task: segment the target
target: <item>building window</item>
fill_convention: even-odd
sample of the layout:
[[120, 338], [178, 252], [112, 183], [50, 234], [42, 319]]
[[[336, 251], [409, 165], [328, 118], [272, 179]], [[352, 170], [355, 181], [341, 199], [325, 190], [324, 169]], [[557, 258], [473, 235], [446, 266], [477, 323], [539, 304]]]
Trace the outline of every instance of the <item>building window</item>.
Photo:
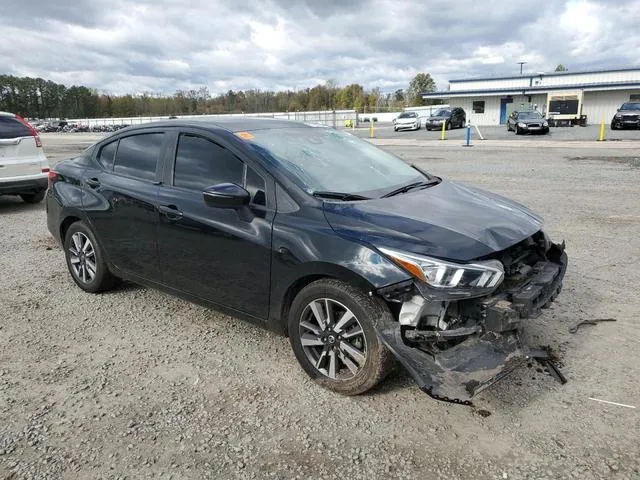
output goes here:
[[474, 113], [484, 113], [485, 111], [485, 101], [473, 101], [472, 107]]

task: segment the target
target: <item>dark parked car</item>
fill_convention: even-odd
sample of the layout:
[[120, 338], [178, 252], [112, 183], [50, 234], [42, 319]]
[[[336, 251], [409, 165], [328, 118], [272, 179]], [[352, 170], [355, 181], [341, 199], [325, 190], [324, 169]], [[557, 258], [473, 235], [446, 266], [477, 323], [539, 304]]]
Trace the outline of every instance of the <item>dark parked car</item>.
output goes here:
[[627, 127], [640, 128], [640, 102], [627, 102], [622, 105], [614, 116], [611, 122], [611, 130], [626, 128]]
[[87, 293], [109, 290], [118, 279], [127, 279], [227, 312], [289, 336], [292, 348], [303, 369], [321, 385], [345, 394], [357, 394], [369, 390], [386, 376], [397, 357], [424, 391], [437, 398], [462, 402], [523, 362], [530, 352], [522, 345], [518, 331], [527, 324], [520, 319], [536, 316], [559, 293], [568, 260], [563, 245], [554, 244], [542, 230], [542, 220], [528, 209], [502, 197], [431, 175], [346, 132], [279, 120], [236, 118], [200, 121], [179, 119], [126, 128], [110, 135], [74, 158], [58, 163], [52, 173], [46, 202], [48, 229], [63, 246], [72, 280]]
[[549, 132], [549, 127], [548, 123], [540, 113], [536, 111], [520, 111], [522, 112], [513, 111], [507, 120], [507, 131], [514, 131], [516, 135], [527, 133], [538, 133], [545, 134]]
[[444, 108], [437, 111], [425, 120], [425, 129], [430, 130], [434, 129], [438, 130], [442, 128], [442, 124], [444, 121], [446, 129], [457, 128], [462, 128], [466, 126], [466, 113], [462, 108], [457, 107], [453, 108]]

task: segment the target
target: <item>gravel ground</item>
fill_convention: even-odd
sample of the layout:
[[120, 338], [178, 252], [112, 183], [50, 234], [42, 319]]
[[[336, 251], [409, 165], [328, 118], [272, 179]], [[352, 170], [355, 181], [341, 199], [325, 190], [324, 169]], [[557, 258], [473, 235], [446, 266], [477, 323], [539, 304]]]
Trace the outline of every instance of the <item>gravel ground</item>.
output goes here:
[[[314, 385], [298, 367], [287, 340], [244, 322], [132, 284], [103, 295], [84, 294], [70, 281], [61, 251], [47, 232], [43, 205], [30, 206], [11, 198], [0, 198], [0, 473], [2, 479], [272, 478], [547, 479], [640, 479], [640, 400], [637, 315], [640, 254], [640, 158], [637, 150], [615, 147], [592, 149], [493, 146], [488, 142], [471, 149], [435, 142], [431, 145], [386, 145], [388, 149], [434, 173], [487, 188], [527, 204], [545, 216], [549, 233], [556, 239], [566, 239], [570, 262], [563, 292], [553, 306], [527, 327], [533, 342], [552, 346], [560, 356], [568, 383], [562, 387], [535, 366], [525, 367], [477, 397], [473, 408], [430, 400], [401, 369], [372, 393], [353, 398], [341, 397]], [[83, 135], [46, 135], [42, 138], [52, 163], [79, 150], [94, 137]], [[566, 328], [580, 320], [613, 316], [619, 321], [582, 329], [570, 336]], [[589, 396], [639, 407], [635, 409], [593, 402]]]

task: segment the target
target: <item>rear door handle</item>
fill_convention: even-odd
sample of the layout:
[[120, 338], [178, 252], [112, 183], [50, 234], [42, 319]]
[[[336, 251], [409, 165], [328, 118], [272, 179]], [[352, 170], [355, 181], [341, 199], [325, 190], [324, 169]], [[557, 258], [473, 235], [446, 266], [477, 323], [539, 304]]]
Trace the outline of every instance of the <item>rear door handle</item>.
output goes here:
[[158, 207], [159, 212], [170, 220], [174, 220], [173, 221], [181, 219], [183, 216], [183, 212], [178, 209], [175, 205], [162, 205]]
[[91, 188], [94, 189], [100, 187], [100, 181], [96, 178], [90, 178], [86, 180], [86, 184]]

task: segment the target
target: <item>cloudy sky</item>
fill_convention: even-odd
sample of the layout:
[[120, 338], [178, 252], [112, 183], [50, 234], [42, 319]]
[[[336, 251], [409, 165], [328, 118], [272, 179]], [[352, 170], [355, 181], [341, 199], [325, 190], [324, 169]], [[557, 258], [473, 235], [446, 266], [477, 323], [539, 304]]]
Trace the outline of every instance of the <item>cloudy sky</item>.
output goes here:
[[178, 89], [207, 85], [212, 93], [251, 88], [270, 89], [300, 89], [333, 79], [341, 85], [360, 82], [367, 88], [379, 87], [384, 93], [406, 87], [413, 74], [422, 71], [431, 73], [440, 89], [447, 89], [447, 79], [519, 73], [518, 61], [526, 61], [525, 71], [551, 71], [561, 62], [573, 70], [640, 66], [640, 0], [507, 1], [503, 0], [110, 0], [1, 0], [0, 31], [0, 74], [38, 76], [68, 85], [83, 84], [109, 93], [171, 93]]

